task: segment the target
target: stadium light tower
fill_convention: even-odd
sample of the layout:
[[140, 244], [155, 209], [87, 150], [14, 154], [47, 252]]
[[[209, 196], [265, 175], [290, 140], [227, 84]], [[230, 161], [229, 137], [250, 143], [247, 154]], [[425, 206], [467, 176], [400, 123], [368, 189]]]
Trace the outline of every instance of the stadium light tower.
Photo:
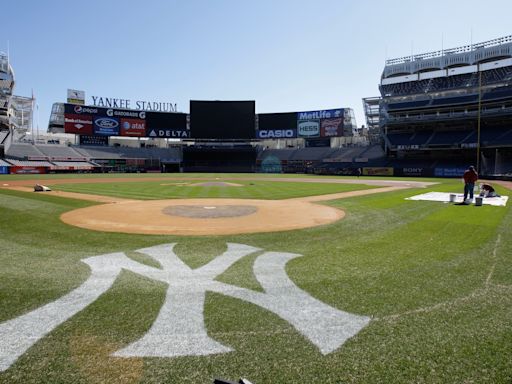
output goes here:
[[482, 88], [482, 72], [479, 67], [479, 88], [478, 100], [477, 131], [477, 146], [476, 157], [477, 155], [476, 164], [476, 169], [477, 173], [480, 173], [480, 148], [481, 126], [481, 110]]

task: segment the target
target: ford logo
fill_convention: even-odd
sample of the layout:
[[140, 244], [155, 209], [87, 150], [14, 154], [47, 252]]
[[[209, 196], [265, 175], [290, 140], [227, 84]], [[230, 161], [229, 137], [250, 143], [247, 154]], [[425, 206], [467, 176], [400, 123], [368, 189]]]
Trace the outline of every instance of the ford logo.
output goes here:
[[112, 129], [118, 127], [119, 123], [115, 119], [107, 118], [100, 118], [96, 120], [95, 119], [95, 124], [101, 128]]

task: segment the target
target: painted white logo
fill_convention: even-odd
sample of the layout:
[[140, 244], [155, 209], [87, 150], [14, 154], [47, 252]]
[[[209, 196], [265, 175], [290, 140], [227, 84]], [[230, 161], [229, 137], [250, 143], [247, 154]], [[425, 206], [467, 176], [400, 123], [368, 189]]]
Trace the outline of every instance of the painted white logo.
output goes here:
[[228, 243], [227, 251], [207, 264], [197, 269], [191, 269], [173, 253], [174, 244], [166, 244], [138, 250], [159, 262], [162, 270], [135, 262], [123, 253], [112, 253], [81, 260], [91, 268], [91, 275], [82, 285], [61, 298], [26, 314], [0, 324], [0, 372], [7, 369], [34, 344], [61, 324], [88, 306], [111, 287], [123, 269], [168, 284], [166, 299], [153, 325], [142, 338], [117, 351], [113, 355], [119, 357], [162, 357], [195, 356], [230, 352], [232, 349], [210, 338], [205, 328], [203, 311], [206, 291], [216, 292], [255, 304], [272, 312], [287, 321], [324, 354], [334, 352], [348, 339], [356, 334], [369, 323], [370, 318], [341, 311], [321, 302], [296, 286], [286, 275], [285, 266], [288, 261], [302, 255], [278, 252], [266, 252], [257, 257], [253, 266], [254, 274], [264, 290], [263, 293], [219, 282], [214, 279], [237, 261], [250, 254], [262, 250], [246, 245]]

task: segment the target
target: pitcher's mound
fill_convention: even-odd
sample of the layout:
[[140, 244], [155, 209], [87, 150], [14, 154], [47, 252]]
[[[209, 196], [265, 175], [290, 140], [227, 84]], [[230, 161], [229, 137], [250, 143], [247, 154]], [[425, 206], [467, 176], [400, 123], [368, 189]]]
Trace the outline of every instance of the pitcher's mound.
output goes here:
[[245, 216], [255, 213], [257, 210], [257, 206], [239, 205], [213, 206], [200, 206], [179, 205], [177, 206], [171, 206], [163, 209], [163, 213], [173, 216], [176, 216], [192, 218], [223, 218]]

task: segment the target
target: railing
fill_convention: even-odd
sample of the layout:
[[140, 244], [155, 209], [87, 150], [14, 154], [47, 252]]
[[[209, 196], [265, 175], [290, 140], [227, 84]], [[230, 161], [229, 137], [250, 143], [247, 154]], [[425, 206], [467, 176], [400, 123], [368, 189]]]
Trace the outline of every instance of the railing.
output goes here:
[[418, 60], [430, 59], [447, 55], [464, 53], [484, 48], [487, 48], [512, 42], [512, 35], [507, 36], [495, 39], [480, 43], [462, 46], [460, 47], [437, 51], [421, 54], [413, 55], [392, 59], [386, 60], [386, 65], [390, 65], [401, 64], [411, 62]]

